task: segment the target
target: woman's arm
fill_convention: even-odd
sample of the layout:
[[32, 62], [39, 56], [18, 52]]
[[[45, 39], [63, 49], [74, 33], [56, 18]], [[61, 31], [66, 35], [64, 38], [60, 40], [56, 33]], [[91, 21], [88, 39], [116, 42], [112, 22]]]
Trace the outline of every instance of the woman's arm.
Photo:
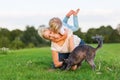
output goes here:
[[55, 67], [61, 67], [63, 62], [59, 61], [59, 59], [58, 52], [52, 50], [52, 57]]
[[69, 48], [70, 52], [72, 52], [74, 48], [74, 39], [72, 34], [71, 37], [69, 39], [69, 46], [70, 44]]

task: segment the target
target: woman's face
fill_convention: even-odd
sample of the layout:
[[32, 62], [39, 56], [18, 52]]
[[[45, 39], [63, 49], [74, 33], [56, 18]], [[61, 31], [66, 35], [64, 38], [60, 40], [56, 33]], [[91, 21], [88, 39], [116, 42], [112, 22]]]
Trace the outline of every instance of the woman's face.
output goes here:
[[60, 34], [55, 33], [52, 31], [48, 29], [46, 30], [45, 30], [43, 35], [44, 37], [45, 38], [52, 41], [53, 40], [57, 38], [60, 38], [61, 37]]

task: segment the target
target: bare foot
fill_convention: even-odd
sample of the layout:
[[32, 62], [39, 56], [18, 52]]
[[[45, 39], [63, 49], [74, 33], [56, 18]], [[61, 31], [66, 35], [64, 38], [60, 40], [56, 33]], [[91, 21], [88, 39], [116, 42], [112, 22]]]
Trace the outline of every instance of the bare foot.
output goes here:
[[68, 17], [69, 17], [74, 13], [76, 12], [72, 10], [71, 10], [65, 15]]
[[74, 11], [73, 15], [75, 15], [76, 16], [80, 10], [79, 8], [75, 11]]

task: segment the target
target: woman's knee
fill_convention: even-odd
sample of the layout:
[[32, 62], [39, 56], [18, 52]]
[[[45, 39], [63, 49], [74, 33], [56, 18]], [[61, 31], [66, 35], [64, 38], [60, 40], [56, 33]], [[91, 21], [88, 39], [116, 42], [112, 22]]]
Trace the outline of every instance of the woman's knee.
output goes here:
[[71, 67], [72, 70], [76, 70], [77, 69], [77, 65], [75, 65]]

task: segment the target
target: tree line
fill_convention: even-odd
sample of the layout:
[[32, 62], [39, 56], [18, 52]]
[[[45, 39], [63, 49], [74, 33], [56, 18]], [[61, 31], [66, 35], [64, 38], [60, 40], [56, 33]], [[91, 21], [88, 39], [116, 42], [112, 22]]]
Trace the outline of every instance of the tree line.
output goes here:
[[[26, 26], [26, 30], [22, 31], [23, 30], [16, 29], [11, 31], [6, 28], [0, 28], [0, 48], [5, 47], [12, 49], [16, 49], [29, 48], [37, 47], [50, 46], [50, 42], [44, 40], [38, 35], [37, 30], [34, 26]], [[91, 37], [97, 35], [95, 34], [102, 35], [104, 38], [104, 43], [120, 43], [120, 26], [115, 29], [114, 29], [109, 25], [107, 26], [101, 26], [98, 28], [91, 28], [86, 32], [82, 32], [80, 28], [79, 30], [73, 33], [76, 35], [77, 35], [87, 43], [95, 43], [95, 41], [93, 41]]]

